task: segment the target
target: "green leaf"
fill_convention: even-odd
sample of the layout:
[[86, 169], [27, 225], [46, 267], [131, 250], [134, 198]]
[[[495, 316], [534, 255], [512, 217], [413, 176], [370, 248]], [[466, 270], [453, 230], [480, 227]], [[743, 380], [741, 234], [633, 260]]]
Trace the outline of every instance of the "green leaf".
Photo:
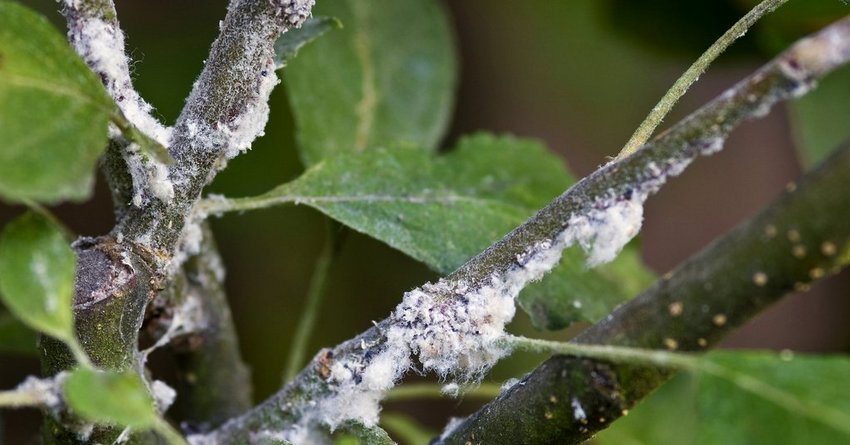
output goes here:
[[686, 373], [681, 373], [665, 384], [649, 397], [641, 402], [624, 417], [618, 420], [609, 427], [598, 434], [595, 439], [596, 445], [667, 445], [691, 443], [687, 441], [696, 437], [698, 421], [696, 413], [696, 385], [694, 377]]
[[[352, 228], [380, 240], [422, 262], [442, 274], [449, 273], [505, 235], [566, 189], [572, 181], [560, 161], [537, 142], [481, 134], [462, 139], [456, 149], [444, 155], [437, 155], [412, 147], [380, 148], [361, 153], [344, 153], [316, 165], [299, 178], [258, 197], [245, 199], [262, 203], [296, 202], [308, 205]], [[540, 326], [558, 328], [578, 319], [597, 319], [608, 313], [613, 306], [630, 296], [636, 280], [643, 283], [648, 275], [632, 252], [612, 264], [589, 270], [584, 266], [584, 255], [576, 248], [566, 253], [560, 266], [538, 285], [530, 287], [521, 296], [522, 304]]]
[[721, 352], [709, 355], [700, 375], [698, 397], [699, 409], [703, 422], [699, 439], [701, 443], [750, 444], [827, 444], [850, 443], [850, 385], [846, 384], [850, 369], [850, 360], [845, 357], [798, 357], [787, 361], [777, 354]]
[[63, 390], [66, 401], [74, 413], [89, 421], [102, 424], [118, 425], [141, 429], [157, 427], [158, 418], [153, 401], [138, 375], [131, 371], [118, 372], [107, 372], [84, 368], [77, 368], [65, 380]]
[[17, 3], [2, 1], [0, 5], [0, 142], [0, 197], [14, 201], [32, 200], [44, 202], [87, 199], [91, 193], [95, 163], [107, 144], [107, 123], [115, 108], [98, 79], [77, 56], [60, 33], [43, 18]]
[[[599, 437], [601, 444], [651, 443], [660, 445], [685, 443], [702, 444], [833, 444], [850, 442], [850, 386], [844, 384], [850, 372], [850, 359], [843, 357], [786, 356], [760, 352], [714, 352], [701, 359], [688, 384], [679, 383], [670, 391], [662, 391], [660, 400], [652, 399], [640, 405], [622, 422], [615, 423], [610, 432], [603, 432]], [[675, 425], [679, 435], [666, 434], [670, 425]], [[667, 402], [671, 407], [658, 402]]]
[[800, 156], [806, 166], [814, 166], [824, 159], [829, 154], [850, 138], [850, 126], [847, 121], [850, 116], [850, 67], [845, 67], [822, 80], [817, 88], [805, 96], [792, 103], [790, 107], [792, 122], [797, 138], [797, 144]]
[[7, 225], [0, 237], [0, 297], [13, 315], [34, 329], [63, 340], [74, 339], [72, 305], [74, 286], [76, 257], [62, 233], [53, 223], [43, 216], [32, 213], [27, 213]]
[[290, 60], [296, 56], [301, 48], [313, 41], [332, 29], [340, 29], [344, 26], [341, 21], [333, 17], [320, 17], [314, 16], [309, 19], [299, 28], [289, 30], [280, 36], [274, 45], [275, 53], [275, 62], [278, 69], [284, 68]]
[[7, 353], [24, 355], [36, 357], [38, 353], [36, 346], [37, 337], [35, 332], [29, 328], [20, 321], [8, 314], [0, 314], [0, 354], [5, 354]]
[[401, 142], [409, 143], [433, 150], [445, 132], [452, 109], [456, 77], [456, 63], [453, 43], [447, 20], [438, 2], [431, 0], [397, 0], [380, 2], [356, 0], [329, 0], [316, 3], [314, 14], [338, 17], [346, 27], [330, 34], [301, 51], [298, 57], [287, 68], [285, 84], [292, 105], [301, 157], [306, 165], [312, 165], [335, 153], [355, 151]]

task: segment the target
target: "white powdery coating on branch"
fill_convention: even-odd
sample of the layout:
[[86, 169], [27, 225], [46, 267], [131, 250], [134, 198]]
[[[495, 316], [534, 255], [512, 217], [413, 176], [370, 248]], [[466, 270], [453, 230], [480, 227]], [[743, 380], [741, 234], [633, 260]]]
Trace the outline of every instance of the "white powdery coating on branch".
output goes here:
[[[128, 59], [124, 51], [124, 35], [118, 27], [97, 18], [85, 17], [69, 22], [68, 36], [76, 51], [103, 81], [108, 92], [115, 101], [127, 120], [142, 132], [163, 146], [168, 148], [171, 138], [171, 129], [164, 126], [151, 115], [152, 107], [142, 99], [132, 86]], [[65, 0], [71, 10], [76, 10], [80, 7], [73, 0]]]
[[264, 129], [268, 121], [270, 109], [268, 104], [269, 98], [274, 88], [280, 81], [275, 73], [275, 66], [273, 60], [269, 59], [265, 67], [261, 70], [256, 92], [256, 97], [240, 115], [230, 123], [219, 128], [223, 133], [228, 142], [224, 157], [230, 159], [248, 150], [255, 139], [264, 135]]
[[[169, 270], [175, 272], [191, 257], [200, 253], [203, 240], [203, 231], [201, 225], [203, 218], [199, 218], [196, 214], [192, 214], [187, 220], [181, 233], [178, 243], [178, 247], [169, 264]], [[216, 274], [223, 276], [223, 268], [222, 271]]]
[[463, 424], [466, 418], [460, 417], [451, 417], [446, 425], [439, 438], [440, 442], [444, 440], [451, 436], [458, 427]]
[[[186, 137], [196, 149], [207, 150], [212, 149], [219, 150], [221, 154], [216, 163], [213, 171], [218, 171], [224, 168], [229, 160], [249, 150], [254, 140], [264, 135], [264, 130], [269, 118], [270, 109], [268, 104], [269, 98], [274, 88], [280, 81], [276, 74], [273, 60], [269, 59], [257, 74], [256, 85], [252, 94], [239, 114], [227, 122], [217, 122], [212, 125], [198, 120], [188, 119], [183, 123]], [[247, 66], [241, 69], [253, 69]]]
[[587, 262], [589, 266], [594, 266], [611, 261], [618, 255], [621, 250], [640, 230], [643, 218], [643, 199], [639, 200], [624, 200], [600, 209], [594, 209], [586, 214], [571, 218], [568, 231], [564, 233], [569, 237], [576, 240], [588, 254]]
[[133, 195], [131, 204], [137, 207], [141, 207], [148, 203], [151, 196], [165, 203], [170, 203], [175, 196], [174, 183], [170, 180], [167, 166], [139, 152], [139, 145], [131, 142], [124, 151], [123, 156], [133, 183]]
[[[264, 135], [264, 129], [268, 121], [270, 109], [268, 104], [269, 98], [274, 88], [280, 81], [276, 74], [276, 66], [271, 48], [265, 48], [270, 44], [263, 37], [248, 35], [243, 44], [242, 52], [246, 54], [262, 53], [267, 52], [266, 59], [258, 69], [254, 61], [244, 58], [236, 65], [229, 68], [241, 79], [249, 79], [253, 84], [241, 110], [234, 116], [228, 117], [226, 121], [206, 122], [189, 118], [182, 124], [188, 139], [196, 149], [203, 150], [214, 149], [222, 153], [216, 162], [214, 172], [224, 168], [229, 160], [249, 150], [254, 140]], [[310, 17], [315, 0], [275, 0], [274, 4], [276, 17], [284, 27], [283, 32], [287, 29], [300, 27], [306, 19]], [[207, 91], [203, 88], [209, 80], [202, 76], [194, 86], [189, 102], [205, 102]]]
[[[811, 79], [822, 75], [842, 64], [850, 57], [850, 27], [844, 26], [832, 26], [813, 36], [803, 39], [792, 47], [779, 63], [780, 68], [786, 76], [811, 87]], [[810, 88], [802, 88], [794, 92], [798, 95], [805, 93]]]

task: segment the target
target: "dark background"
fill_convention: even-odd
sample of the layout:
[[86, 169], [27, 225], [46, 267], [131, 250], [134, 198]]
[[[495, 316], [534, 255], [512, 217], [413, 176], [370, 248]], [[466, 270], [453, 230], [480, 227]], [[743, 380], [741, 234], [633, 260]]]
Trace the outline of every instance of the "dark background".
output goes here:
[[[481, 129], [542, 139], [566, 160], [577, 175], [586, 175], [616, 152], [662, 94], [699, 54], [753, 5], [755, 1], [603, 0], [465, 0], [446, 2], [460, 50], [461, 70], [456, 109], [446, 147], [460, 135]], [[644, 259], [655, 272], [664, 273], [773, 199], [802, 169], [793, 143], [798, 139], [786, 108], [781, 106], [763, 120], [745, 124], [735, 132], [723, 152], [694, 166], [647, 203], [641, 242]], [[214, 219], [213, 225], [228, 271], [227, 285], [244, 357], [252, 366], [257, 401], [278, 389], [290, 338], [300, 314], [311, 271], [324, 238], [322, 216], [305, 207], [283, 207]], [[172, 124], [216, 34], [227, 3], [221, 0], [118, 1], [119, 16], [127, 36], [138, 89], [165, 121]], [[329, 289], [309, 351], [332, 345], [352, 336], [387, 315], [404, 291], [437, 277], [425, 267], [367, 237], [351, 235], [332, 269]], [[789, 349], [814, 352], [850, 352], [850, 305], [847, 273], [820, 282], [808, 293], [787, 298], [728, 339], [728, 347]], [[795, 1], [748, 34], [705, 75], [665, 122], [672, 123], [727, 88], [777, 53], [786, 44], [850, 11], [837, 0], [809, 0], [797, 6]], [[209, 190], [233, 196], [254, 195], [298, 176], [302, 169], [294, 150], [293, 126], [284, 88], [276, 88], [271, 100], [272, 115], [265, 134], [248, 154], [235, 159]], [[105, 234], [113, 224], [110, 197], [100, 181], [94, 199], [82, 205], [64, 205], [54, 210], [81, 235]], [[32, 444], [39, 418], [35, 411], [3, 411], [7, 444]], [[460, 415], [475, 407], [472, 403], [438, 402], [418, 406], [396, 406], [438, 429], [448, 414]], [[27, 375], [38, 373], [37, 360], [25, 356], [0, 355], [0, 388], [11, 388]], [[534, 366], [543, 356], [522, 355], [499, 365], [491, 378], [498, 382]], [[511, 327], [515, 331], [566, 339], [579, 328], [552, 334], [535, 333], [522, 313]], [[25, 1], [65, 28], [55, 1]], [[0, 203], [0, 226], [22, 210]], [[159, 366], [169, 369], [167, 357], [159, 357]]]

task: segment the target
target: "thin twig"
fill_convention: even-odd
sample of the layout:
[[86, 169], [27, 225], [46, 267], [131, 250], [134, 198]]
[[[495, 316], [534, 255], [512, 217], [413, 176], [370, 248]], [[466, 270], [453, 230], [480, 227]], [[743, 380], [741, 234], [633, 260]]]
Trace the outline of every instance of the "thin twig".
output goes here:
[[31, 407], [41, 407], [44, 403], [44, 398], [40, 391], [36, 390], [9, 390], [5, 391], [0, 391], [0, 407], [12, 408]]
[[29, 377], [16, 388], [12, 390], [0, 391], [0, 407], [5, 408], [21, 408], [25, 407], [42, 408], [54, 408], [60, 404], [60, 390], [58, 382], [64, 378], [64, 375], [58, 375], [52, 378], [42, 379], [34, 377]]
[[788, 0], [764, 0], [756, 6], [730, 28], [697, 59], [677, 80], [653, 108], [649, 114], [639, 126], [617, 156], [617, 159], [621, 159], [633, 153], [650, 138], [657, 127], [678, 101], [706, 70], [710, 64], [763, 16], [773, 11]]
[[[386, 396], [384, 400], [387, 402], [392, 402], [425, 399], [438, 399], [445, 398], [446, 394], [443, 391], [444, 385], [429, 383], [415, 383], [411, 384], [406, 384], [393, 388]], [[491, 399], [499, 395], [501, 391], [501, 385], [487, 382], [473, 385], [460, 391], [460, 396], [465, 399], [471, 398], [482, 399]]]
[[684, 354], [658, 350], [645, 349], [605, 345], [592, 345], [513, 336], [506, 336], [503, 341], [505, 345], [514, 350], [522, 350], [555, 354], [562, 354], [577, 357], [617, 363], [675, 369], [680, 370], [694, 369], [698, 367], [698, 360], [693, 357]]

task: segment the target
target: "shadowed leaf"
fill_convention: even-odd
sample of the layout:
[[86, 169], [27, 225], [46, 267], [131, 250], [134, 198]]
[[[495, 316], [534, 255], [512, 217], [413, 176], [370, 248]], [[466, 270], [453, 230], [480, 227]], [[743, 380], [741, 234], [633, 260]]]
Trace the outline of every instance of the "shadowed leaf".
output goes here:
[[74, 287], [76, 257], [60, 230], [44, 217], [33, 213], [26, 213], [6, 226], [0, 238], [0, 297], [12, 314], [32, 328], [63, 340], [73, 338], [73, 326], [72, 303]]
[[333, 154], [354, 151], [400, 142], [410, 143], [434, 150], [445, 132], [452, 108], [456, 77], [455, 54], [447, 20], [437, 1], [399, 0], [380, 2], [356, 0], [329, 0], [316, 3], [314, 14], [338, 17], [345, 27], [328, 35], [300, 51], [298, 58], [287, 66], [285, 86], [293, 109], [301, 158], [308, 165], [312, 165]]

